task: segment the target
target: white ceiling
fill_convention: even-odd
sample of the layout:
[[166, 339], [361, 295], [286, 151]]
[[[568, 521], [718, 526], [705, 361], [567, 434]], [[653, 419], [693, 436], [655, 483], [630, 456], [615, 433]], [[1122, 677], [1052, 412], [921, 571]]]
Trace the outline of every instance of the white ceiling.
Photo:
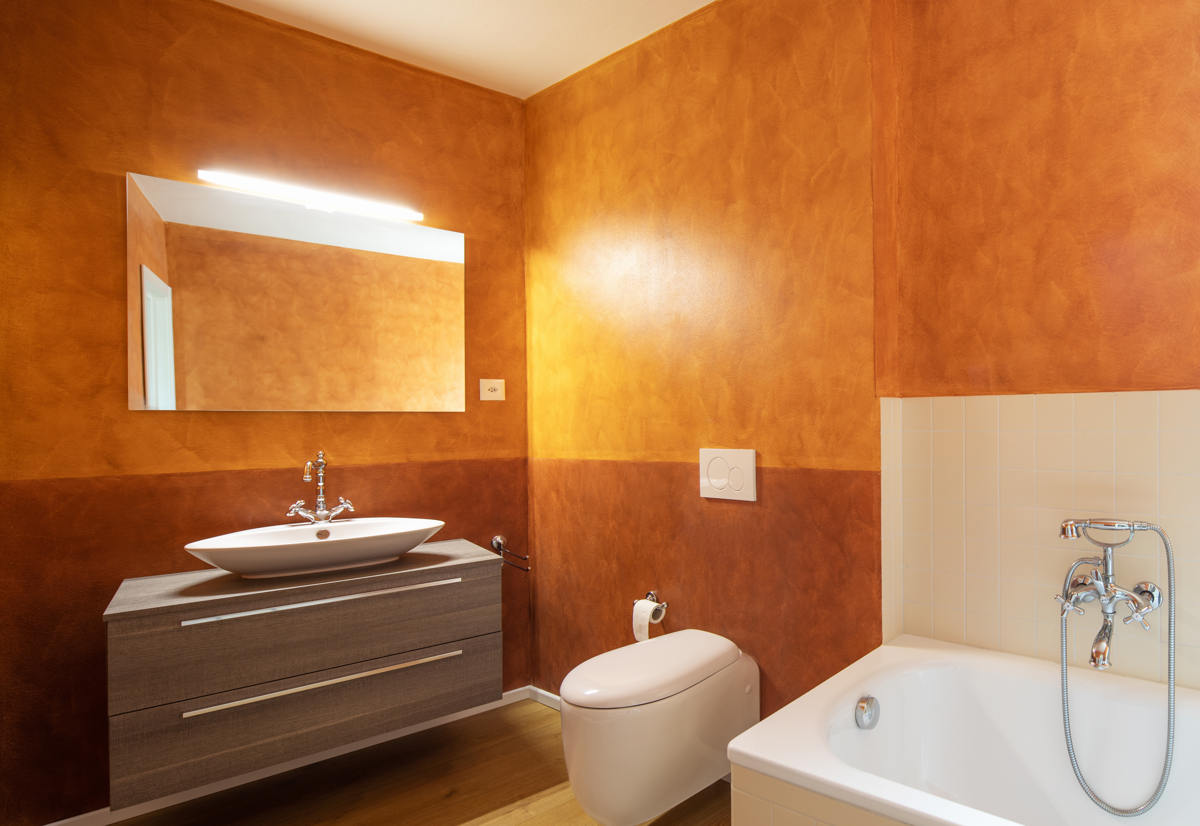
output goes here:
[[229, 5], [396, 59], [524, 99], [703, 6], [713, 0], [332, 0], [219, 0]]

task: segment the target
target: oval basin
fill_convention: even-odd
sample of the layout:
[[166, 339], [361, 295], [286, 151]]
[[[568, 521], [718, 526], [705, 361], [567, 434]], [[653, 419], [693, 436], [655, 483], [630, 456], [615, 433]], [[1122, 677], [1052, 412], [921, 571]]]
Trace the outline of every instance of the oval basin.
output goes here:
[[445, 522], [428, 519], [384, 517], [354, 518], [317, 523], [297, 523], [264, 527], [235, 532], [193, 542], [184, 547], [188, 552], [212, 566], [249, 578], [288, 576], [372, 565], [394, 560], [421, 544], [444, 526]]

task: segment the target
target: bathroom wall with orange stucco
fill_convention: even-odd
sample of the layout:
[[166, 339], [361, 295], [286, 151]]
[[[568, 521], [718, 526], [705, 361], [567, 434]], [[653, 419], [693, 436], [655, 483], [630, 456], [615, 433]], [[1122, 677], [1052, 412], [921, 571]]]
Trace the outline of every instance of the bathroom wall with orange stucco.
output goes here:
[[1196, 62], [1196, 33], [1200, 28], [1200, 6], [1194, 3], [1130, 4], [1121, 0], [1013, 0], [984, 4], [962, 0], [927, 3], [877, 0], [874, 43], [876, 257], [881, 391], [907, 396], [1182, 388], [1200, 386], [1200, 167], [1200, 76]]
[[[341, 464], [480, 456], [511, 458], [525, 455], [522, 217], [523, 109], [519, 100], [410, 67], [203, 0], [77, 0], [48, 4], [18, 0], [4, 4], [2, 21], [7, 92], [0, 133], [6, 153], [4, 219], [9, 293], [20, 297], [3, 337], [10, 392], [0, 399], [7, 424], [2, 453], [9, 479], [291, 466], [328, 433], [342, 433], [335, 451]], [[125, 258], [125, 171], [187, 181], [204, 165], [227, 167], [419, 206], [429, 224], [467, 234], [467, 376], [507, 379], [508, 403], [484, 405], [468, 400], [467, 415], [351, 416], [130, 413], [123, 381], [102, 366], [125, 359], [125, 285], [107, 265]]]
[[[532, 97], [527, 104], [526, 219], [531, 519], [535, 550], [536, 682], [554, 691], [573, 664], [630, 640], [630, 602], [654, 587], [670, 605], [664, 630], [693, 626], [725, 634], [760, 661], [765, 711], [772, 711], [879, 643], [879, 422], [873, 382], [870, 38], [868, 1], [721, 0]], [[752, 503], [700, 499], [696, 451], [702, 447], [755, 448], [760, 498]], [[828, 600], [800, 598], [817, 583], [838, 595]]]
[[[311, 492], [299, 477], [302, 462], [321, 447], [330, 454], [330, 492], [352, 496], [362, 515], [403, 514], [443, 517], [446, 534], [485, 544], [493, 533], [506, 533], [514, 547], [527, 546], [525, 364], [523, 256], [523, 104], [516, 99], [403, 65], [205, 0], [11, 0], [0, 5], [0, 177], [0, 252], [5, 284], [0, 445], [0, 496], [9, 505], [0, 582], [0, 822], [18, 824], [44, 823], [102, 807], [107, 801], [102, 610], [121, 579], [202, 566], [179, 549], [186, 540], [281, 519], [288, 503]], [[221, 166], [415, 205], [431, 225], [465, 232], [466, 376], [507, 379], [507, 402], [484, 404], [467, 397], [465, 414], [228, 413], [131, 411], [127, 376], [126, 171], [192, 182], [203, 166]], [[513, 687], [530, 681], [527, 575], [505, 570], [505, 684]], [[320, 335], [321, 302], [314, 300], [313, 347], [329, 347]]]

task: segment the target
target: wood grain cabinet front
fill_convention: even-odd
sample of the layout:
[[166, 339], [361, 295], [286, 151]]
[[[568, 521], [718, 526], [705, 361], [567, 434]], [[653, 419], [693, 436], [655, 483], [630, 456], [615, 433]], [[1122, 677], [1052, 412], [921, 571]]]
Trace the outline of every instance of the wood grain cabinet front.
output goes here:
[[309, 755], [501, 698], [500, 565], [495, 555], [463, 540], [432, 543], [389, 566], [302, 579], [250, 582], [208, 570], [124, 582], [105, 615], [108, 637], [111, 806], [116, 809]]

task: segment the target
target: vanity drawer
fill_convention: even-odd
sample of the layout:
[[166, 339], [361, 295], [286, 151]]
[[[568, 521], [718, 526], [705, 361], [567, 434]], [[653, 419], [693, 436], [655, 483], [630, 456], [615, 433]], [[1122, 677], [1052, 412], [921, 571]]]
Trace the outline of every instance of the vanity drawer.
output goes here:
[[347, 666], [109, 718], [111, 806], [116, 809], [291, 760], [499, 699], [501, 695], [501, 634], [495, 633]]
[[316, 592], [300, 588], [286, 600], [276, 593], [268, 600], [223, 601], [219, 606], [200, 606], [187, 611], [114, 620], [108, 623], [109, 714], [119, 714], [377, 658], [449, 641], [500, 631], [501, 622], [499, 565], [480, 565], [458, 570], [430, 572], [418, 577], [404, 576], [377, 584], [372, 591], [357, 583]]

